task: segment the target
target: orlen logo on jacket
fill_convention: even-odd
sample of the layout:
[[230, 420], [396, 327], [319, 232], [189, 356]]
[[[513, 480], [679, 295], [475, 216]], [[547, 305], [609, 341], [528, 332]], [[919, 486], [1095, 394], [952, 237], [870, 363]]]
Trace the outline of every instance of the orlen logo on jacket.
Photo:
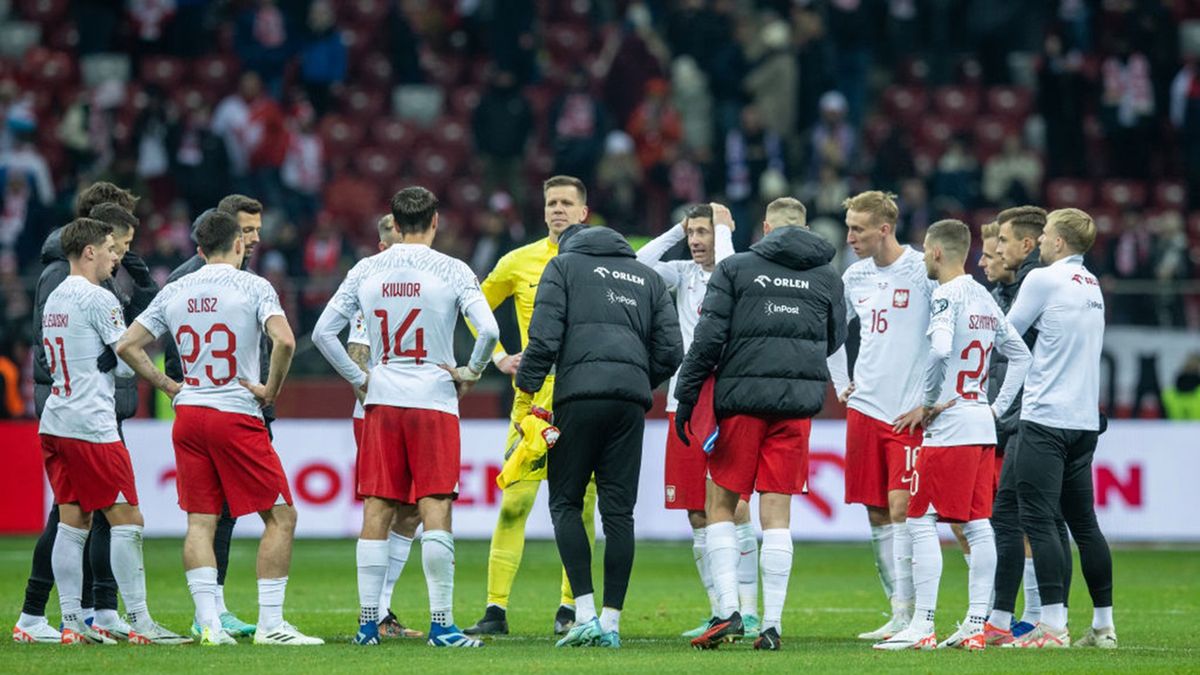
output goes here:
[[806, 280], [787, 278], [773, 278], [768, 275], [760, 274], [753, 281], [764, 288], [770, 285], [777, 287], [784, 287], [802, 289], [809, 289], [809, 282]]
[[645, 286], [645, 279], [639, 276], [616, 270], [610, 270], [603, 266], [598, 266], [592, 271], [602, 278], [606, 279], [610, 278], [625, 281]]

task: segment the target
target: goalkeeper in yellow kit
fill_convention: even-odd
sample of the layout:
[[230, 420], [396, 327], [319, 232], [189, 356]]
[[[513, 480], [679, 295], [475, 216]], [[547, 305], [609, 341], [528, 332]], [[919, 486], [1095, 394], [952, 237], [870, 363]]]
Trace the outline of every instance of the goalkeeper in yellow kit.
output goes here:
[[[568, 176], [554, 176], [544, 182], [545, 221], [548, 229], [547, 237], [512, 251], [501, 258], [480, 286], [492, 310], [509, 297], [513, 297], [522, 348], [526, 345], [538, 283], [550, 259], [558, 253], [558, 235], [572, 224], [583, 222], [587, 218], [586, 189], [579, 179]], [[540, 484], [546, 477], [546, 469], [543, 463], [520, 480], [503, 491], [499, 518], [494, 531], [489, 554], [487, 589], [487, 605], [483, 618], [463, 632], [471, 635], [508, 634], [506, 612], [509, 598], [525, 545], [525, 525], [534, 503]], [[564, 571], [561, 588], [562, 598], [554, 620], [554, 633], [563, 635], [573, 626], [575, 615], [573, 596]], [[498, 345], [492, 361], [506, 375], [515, 376], [521, 360], [521, 353], [509, 355]], [[590, 541], [594, 542], [595, 482], [587, 490], [584, 505], [584, 521]], [[533, 405], [550, 410], [552, 406], [554, 376], [552, 372], [546, 379], [543, 388], [534, 396]], [[505, 448], [512, 447], [518, 436], [516, 426], [522, 421], [516, 415], [525, 415], [514, 406]]]

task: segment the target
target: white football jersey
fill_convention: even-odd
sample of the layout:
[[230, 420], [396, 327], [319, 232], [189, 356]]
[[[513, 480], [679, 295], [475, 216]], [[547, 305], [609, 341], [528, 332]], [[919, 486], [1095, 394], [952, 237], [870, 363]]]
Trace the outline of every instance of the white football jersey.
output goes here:
[[349, 320], [362, 311], [371, 351], [371, 367], [366, 406], [374, 404], [436, 410], [458, 415], [458, 397], [452, 378], [439, 364], [454, 366], [453, 335], [458, 316], [477, 302], [487, 311], [487, 304], [474, 274], [465, 263], [421, 245], [397, 244], [356, 264], [329, 303], [330, 307]]
[[929, 335], [934, 340], [939, 332], [949, 335], [951, 346], [937, 403], [941, 404], [953, 400], [954, 404], [938, 416], [924, 432], [923, 445], [933, 447], [979, 445], [996, 445], [995, 418], [989, 405], [987, 390], [988, 368], [994, 349], [1000, 349], [1010, 340], [1020, 341], [1020, 336], [1014, 332], [990, 293], [970, 276], [965, 274], [939, 286], [933, 293]]
[[928, 279], [922, 253], [905, 245], [903, 254], [889, 266], [880, 269], [871, 257], [852, 264], [843, 275], [848, 321], [856, 315], [860, 320], [860, 344], [853, 377], [855, 388], [847, 403], [848, 407], [877, 420], [890, 424], [898, 417], [919, 405], [922, 394], [922, 380], [929, 347], [927, 332], [930, 314], [930, 297], [938, 282]]
[[[669, 289], [674, 292], [684, 351], [690, 348], [700, 316], [700, 312], [712, 271], [706, 271], [698, 264], [691, 260], [661, 261], [662, 254], [687, 237], [682, 224], [678, 224], [639, 249], [637, 259], [652, 268], [663, 278]], [[724, 225], [715, 227], [715, 264], [734, 253], [730, 229]], [[678, 403], [674, 394], [679, 370], [670, 379], [666, 403], [666, 412], [676, 412]]]
[[1008, 316], [1015, 330], [1022, 333], [1032, 326], [1039, 331], [1033, 350], [1033, 360], [1026, 378], [1021, 411], [1021, 420], [1061, 429], [1094, 431], [1099, 429], [1099, 373], [1105, 323], [1105, 303], [1098, 280], [1084, 267], [1082, 255], [1074, 255], [1030, 272], [1026, 277]]
[[120, 441], [115, 410], [115, 372], [101, 373], [96, 361], [105, 348], [116, 343], [126, 330], [120, 303], [112, 292], [77, 275], [70, 275], [47, 298], [42, 314], [43, 348], [54, 381], [40, 421], [39, 433], [97, 443]]
[[227, 264], [208, 264], [164, 287], [136, 321], [156, 337], [168, 332], [179, 352], [184, 375], [182, 390], [174, 399], [174, 404], [207, 407], [226, 412], [262, 417], [261, 408], [251, 392], [238, 383], [239, 379], [260, 383], [260, 332], [264, 332], [267, 320], [273, 316], [284, 316], [277, 293], [267, 280]]
[[[356, 344], [370, 347], [370, 342], [367, 335], [365, 319], [360, 310], [353, 318], [350, 324], [349, 335], [347, 341], [348, 345]], [[353, 419], [363, 419], [365, 416], [365, 411], [361, 402], [356, 398], [354, 408], [352, 415]], [[374, 366], [373, 361], [368, 367]]]

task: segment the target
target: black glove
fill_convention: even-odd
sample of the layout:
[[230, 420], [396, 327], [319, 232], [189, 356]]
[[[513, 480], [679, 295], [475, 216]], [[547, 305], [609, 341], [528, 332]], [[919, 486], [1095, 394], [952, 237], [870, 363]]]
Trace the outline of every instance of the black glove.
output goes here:
[[693, 413], [694, 405], [680, 402], [675, 413], [675, 432], [680, 440], [686, 447], [690, 447], [689, 436], [687, 426]]
[[117, 367], [117, 357], [111, 348], [105, 347], [97, 359], [97, 366], [101, 373], [106, 373], [112, 371]]
[[124, 255], [121, 262], [121, 266], [127, 271], [134, 282], [139, 286], [144, 287], [154, 283], [150, 269], [146, 263], [136, 254], [131, 250]]
[[1102, 412], [1099, 415], [1099, 424], [1098, 435], [1104, 434], [1107, 430], [1108, 426], [1108, 419], [1107, 415]]

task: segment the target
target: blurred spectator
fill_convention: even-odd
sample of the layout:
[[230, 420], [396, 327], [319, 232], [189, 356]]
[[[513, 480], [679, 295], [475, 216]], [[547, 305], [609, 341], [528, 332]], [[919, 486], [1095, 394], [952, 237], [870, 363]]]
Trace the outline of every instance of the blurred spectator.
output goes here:
[[1156, 239], [1154, 257], [1154, 276], [1163, 291], [1155, 295], [1158, 314], [1158, 325], [1181, 327], [1186, 325], [1185, 311], [1183, 297], [1175, 291], [1175, 285], [1191, 278], [1193, 274], [1193, 266], [1189, 251], [1189, 244], [1182, 217], [1178, 212], [1170, 211], [1162, 214], [1155, 219]]
[[1200, 208], [1200, 64], [1195, 56], [1188, 58], [1172, 82], [1170, 93], [1170, 119], [1174, 127], [1179, 131], [1182, 142], [1182, 151], [1190, 208]]
[[0, 344], [0, 399], [2, 403], [0, 407], [0, 419], [13, 419], [26, 417], [27, 413], [25, 397], [22, 391], [22, 364], [28, 356], [28, 345], [21, 341], [5, 337], [4, 344]]
[[515, 247], [515, 242], [512, 234], [513, 226], [518, 220], [518, 214], [513, 199], [505, 192], [496, 192], [489, 197], [487, 209], [482, 212], [478, 225], [479, 235], [470, 259], [471, 268], [481, 280], [491, 271], [502, 256]]
[[521, 169], [525, 149], [533, 127], [533, 116], [529, 102], [512, 73], [498, 69], [492, 75], [490, 84], [472, 114], [472, 127], [475, 145], [484, 168], [485, 189], [490, 192], [503, 189], [515, 198], [518, 203], [524, 204], [524, 175]]
[[27, 325], [32, 315], [32, 302], [19, 275], [18, 261], [16, 255], [10, 251], [0, 252], [0, 298], [4, 298], [1, 307], [4, 314], [0, 317], [4, 325], [13, 326], [22, 326]]
[[643, 174], [635, 152], [634, 142], [626, 132], [614, 130], [606, 137], [604, 154], [599, 164], [596, 181], [599, 199], [595, 202], [602, 205], [608, 218], [619, 231], [627, 231], [641, 224], [638, 209], [639, 189], [642, 183]]
[[37, 252], [40, 248], [40, 241], [46, 232], [50, 211], [35, 198], [30, 179], [18, 173], [9, 173], [0, 169], [0, 255], [11, 253], [16, 255], [18, 260], [36, 259]]
[[833, 87], [834, 49], [826, 34], [824, 21], [816, 8], [795, 3], [792, 9], [792, 20], [795, 48], [795, 58], [800, 75], [796, 91], [796, 110], [797, 124], [794, 131], [805, 132], [817, 121], [818, 102], [822, 94]]
[[161, 53], [164, 49], [162, 42], [166, 32], [166, 27], [175, 13], [175, 0], [128, 0], [128, 13], [133, 25], [135, 40], [134, 52], [140, 70], [140, 62], [145, 55]]
[[[691, 149], [684, 146], [678, 158], [670, 165], [668, 178], [669, 186], [669, 205], [673, 208], [681, 206], [699, 203], [706, 201], [706, 196], [704, 170], [702, 164]], [[667, 221], [652, 221], [666, 225]]]
[[487, 22], [487, 34], [493, 60], [498, 68], [512, 74], [518, 84], [530, 82], [535, 74], [535, 55], [536, 41], [534, 34], [536, 15], [535, 3], [531, 0], [508, 0], [501, 2], [483, 3], [489, 9], [482, 18]]
[[724, 17], [708, 7], [706, 0], [682, 0], [675, 9], [670, 10], [666, 19], [665, 39], [676, 59], [683, 57], [689, 57], [704, 71], [711, 74], [712, 63], [715, 52], [713, 47], [728, 42], [731, 38], [729, 25]]
[[579, 177], [586, 185], [591, 183], [601, 151], [606, 129], [606, 121], [603, 109], [588, 89], [587, 75], [578, 69], [570, 77], [567, 90], [552, 105], [550, 115], [550, 142], [554, 155], [554, 173]]
[[19, 122], [10, 117], [7, 121], [8, 127], [12, 134], [13, 146], [0, 152], [0, 175], [26, 178], [34, 191], [35, 198], [44, 206], [49, 207], [54, 201], [56, 194], [48, 164], [36, 145], [35, 129], [24, 122]]
[[308, 34], [300, 55], [300, 72], [307, 96], [318, 117], [324, 115], [331, 107], [333, 89], [346, 80], [348, 55], [343, 35], [336, 25], [333, 5], [327, 0], [315, 0], [310, 7], [307, 22]]
[[[1143, 226], [1142, 217], [1138, 211], [1130, 209], [1124, 212], [1119, 233], [1114, 245], [1109, 247], [1107, 268], [1116, 280], [1148, 281], [1154, 278], [1154, 259], [1157, 242], [1150, 228]], [[1111, 296], [1114, 323], [1141, 325], [1154, 325], [1156, 318], [1154, 305], [1135, 295], [1114, 292]]]
[[1174, 386], [1166, 388], [1162, 394], [1162, 401], [1167, 417], [1172, 420], [1200, 420], [1200, 353], [1192, 353], [1187, 359], [1175, 379]]
[[1149, 164], [1154, 122], [1155, 102], [1150, 61], [1142, 53], [1133, 51], [1127, 39], [1119, 37], [1114, 55], [1105, 59], [1102, 66], [1102, 119], [1109, 144], [1110, 168], [1113, 174], [1124, 177], [1143, 178], [1149, 176]]
[[650, 11], [642, 1], [636, 0], [628, 5], [625, 24], [610, 33], [598, 59], [598, 79], [603, 81], [604, 100], [615, 121], [615, 125], [624, 128], [640, 102], [647, 84], [651, 79], [663, 77], [665, 65], [669, 62], [669, 52], [653, 30]]
[[225, 144], [235, 191], [248, 192], [249, 159], [252, 136], [250, 129], [250, 105], [261, 96], [262, 80], [255, 72], [245, 72], [239, 78], [238, 91], [225, 97], [218, 105], [214, 113], [211, 125], [212, 132], [222, 138]]
[[[781, 176], [786, 176], [785, 156], [782, 142], [779, 136], [764, 127], [758, 110], [752, 105], [748, 105], [742, 111], [740, 128], [732, 130], [727, 135], [725, 145], [726, 178], [725, 191], [735, 222], [751, 222], [752, 212], [758, 212], [753, 203], [759, 198], [759, 189], [764, 176], [769, 170]], [[744, 250], [749, 244], [754, 228], [748, 227], [734, 230], [734, 242], [736, 250]]]
[[851, 124], [857, 126], [865, 115], [868, 71], [873, 55], [873, 46], [878, 40], [875, 29], [876, 23], [871, 15], [873, 4], [859, 1], [829, 2], [826, 14], [831, 41], [834, 45], [835, 71], [834, 81], [838, 89], [844, 96], [845, 107]]
[[284, 13], [279, 9], [275, 0], [256, 0], [253, 6], [243, 11], [237, 18], [235, 33], [235, 50], [243, 67], [258, 74], [267, 90], [277, 99], [282, 97], [282, 90], [284, 70], [292, 53], [289, 29]]
[[193, 213], [198, 214], [208, 208], [214, 207], [225, 194], [230, 191], [230, 163], [226, 142], [209, 129], [210, 111], [204, 103], [198, 103], [183, 114], [182, 120], [171, 126], [168, 141], [173, 177], [180, 193]]
[[174, 0], [176, 7], [174, 18], [167, 27], [168, 38], [167, 42], [172, 52], [178, 56], [188, 58], [199, 56], [208, 49], [205, 38], [207, 30], [208, 10], [212, 0]]
[[74, 0], [70, 3], [76, 27], [86, 27], [86, 30], [78, 30], [78, 43], [76, 48], [81, 56], [97, 53], [113, 51], [113, 35], [119, 24], [125, 4], [122, 0]]
[[725, 138], [729, 132], [740, 125], [741, 110], [747, 99], [742, 85], [749, 70], [749, 65], [746, 53], [746, 45], [752, 41], [754, 34], [754, 24], [747, 18], [743, 17], [736, 20], [733, 39], [712, 47], [714, 53], [711, 59], [709, 82], [716, 112], [716, 128], [717, 138]]
[[966, 139], [960, 136], [955, 136], [951, 140], [947, 148], [938, 161], [932, 178], [933, 194], [940, 198], [950, 200], [955, 210], [971, 209], [976, 205], [980, 189], [980, 167], [973, 153], [968, 150]]
[[169, 176], [170, 163], [168, 145], [169, 127], [167, 105], [160, 91], [155, 87], [150, 87], [146, 93], [146, 104], [139, 114], [135, 122], [133, 135], [137, 140], [137, 173], [151, 188], [149, 196], [157, 206], [163, 206], [173, 198], [174, 187]]
[[1084, 119], [1087, 102], [1087, 83], [1083, 73], [1083, 55], [1078, 51], [1065, 52], [1061, 38], [1053, 33], [1045, 37], [1044, 50], [1038, 65], [1037, 105], [1046, 125], [1046, 153], [1049, 163], [1048, 170], [1049, 176], [1083, 176], [1087, 160], [1084, 141]]
[[815, 179], [821, 166], [830, 166], [841, 172], [847, 171], [854, 159], [857, 148], [856, 132], [846, 120], [848, 106], [846, 97], [838, 91], [829, 91], [822, 96], [819, 103], [820, 120], [813, 130], [811, 140], [810, 178]]
[[281, 171], [281, 178], [285, 193], [284, 207], [289, 218], [295, 222], [308, 223], [312, 221], [320, 207], [320, 192], [325, 183], [325, 150], [323, 141], [316, 131], [316, 114], [312, 106], [302, 101], [295, 109], [288, 121], [288, 145]]
[[924, 181], [918, 178], [908, 178], [901, 182], [899, 197], [900, 216], [897, 226], [897, 238], [903, 244], [912, 244], [920, 246], [928, 226], [938, 219], [929, 200], [929, 194]]
[[916, 170], [913, 160], [913, 153], [909, 137], [901, 125], [893, 125], [875, 153], [874, 162], [870, 175], [871, 185], [877, 189], [893, 192], [898, 191], [900, 180], [904, 177], [916, 175]]
[[988, 159], [984, 167], [982, 188], [984, 197], [991, 205], [1002, 206], [1038, 203], [1043, 173], [1042, 161], [1037, 154], [1025, 146], [1019, 136], [1010, 136], [1004, 139], [1002, 152]]
[[646, 191], [648, 219], [651, 223], [665, 222], [670, 205], [667, 200], [670, 181], [670, 167], [679, 154], [679, 143], [683, 135], [682, 121], [678, 112], [670, 102], [668, 81], [661, 79], [654, 79], [647, 82], [645, 98], [630, 117], [627, 130], [635, 144], [636, 153], [644, 175], [643, 187]]
[[850, 196], [850, 189], [849, 182], [845, 179], [831, 166], [825, 165], [820, 168], [817, 181], [806, 183], [800, 193], [801, 200], [808, 206], [808, 212], [812, 218], [826, 217], [840, 220], [844, 214], [843, 202]]
[[798, 74], [796, 59], [792, 51], [790, 27], [784, 20], [776, 19], [766, 24], [760, 31], [755, 51], [751, 55], [752, 66], [743, 83], [754, 104], [761, 113], [766, 127], [786, 139], [795, 133]]
[[403, 6], [405, 3], [391, 2], [388, 15], [389, 37], [387, 41], [390, 52], [395, 81], [399, 84], [416, 84], [424, 81], [418, 50], [421, 44], [421, 37], [415, 32]]
[[686, 146], [705, 158], [709, 155], [713, 137], [713, 104], [706, 76], [690, 55], [676, 58], [672, 64], [672, 101], [682, 120], [683, 134], [683, 141]]
[[[334, 215], [327, 211], [322, 211], [317, 215], [315, 228], [304, 245], [303, 260], [305, 273], [308, 279], [303, 296], [304, 311], [313, 322], [338, 286], [352, 258], [350, 249], [342, 235], [343, 225], [336, 221]], [[306, 325], [313, 325], [306, 320]]]

